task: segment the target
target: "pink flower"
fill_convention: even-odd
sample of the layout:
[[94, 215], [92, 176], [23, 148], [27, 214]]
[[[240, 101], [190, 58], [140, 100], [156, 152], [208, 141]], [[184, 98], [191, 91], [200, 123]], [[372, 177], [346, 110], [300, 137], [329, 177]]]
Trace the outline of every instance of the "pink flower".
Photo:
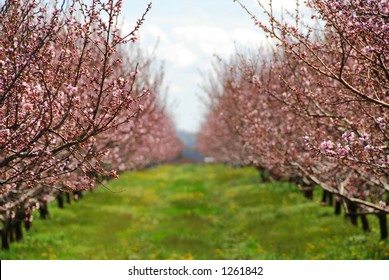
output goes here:
[[368, 153], [368, 152], [372, 151], [372, 147], [370, 145], [366, 145], [364, 148], [364, 151]]
[[334, 143], [332, 141], [328, 140], [327, 141], [323, 141], [320, 146], [320, 149], [324, 151], [328, 150], [332, 150], [334, 147]]
[[120, 178], [119, 177], [119, 176], [115, 170], [111, 170], [109, 174], [110, 176], [115, 178], [116, 179]]

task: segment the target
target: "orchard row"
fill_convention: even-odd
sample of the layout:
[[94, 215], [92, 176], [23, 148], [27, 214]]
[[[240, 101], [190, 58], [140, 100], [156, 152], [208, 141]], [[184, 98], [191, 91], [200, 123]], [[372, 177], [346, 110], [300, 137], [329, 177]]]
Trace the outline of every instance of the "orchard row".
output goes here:
[[46, 207], [47, 202], [63, 191], [70, 192], [92, 189], [109, 177], [117, 177], [118, 171], [138, 169], [154, 163], [166, 160], [178, 154], [181, 146], [175, 135], [173, 123], [165, 111], [161, 97], [163, 77], [163, 69], [156, 67], [153, 57], [149, 57], [133, 46], [137, 38], [136, 34], [151, 7], [150, 3], [130, 33], [125, 34], [119, 29], [122, 0], [92, 1], [90, 5], [78, 0], [69, 2], [49, 3], [32, 0], [7, 0], [0, 8], [0, 217], [3, 223], [2, 236], [3, 249], [8, 247], [7, 241], [12, 233], [12, 226], [16, 224], [20, 228], [22, 222], [31, 223], [33, 209]]
[[199, 137], [198, 147], [205, 154], [219, 161], [242, 165], [253, 165], [278, 179], [287, 179], [297, 183], [302, 190], [309, 192], [315, 184], [335, 196], [338, 207], [342, 204], [346, 212], [354, 221], [361, 216], [365, 224], [367, 214], [377, 214], [380, 220], [382, 239], [387, 237], [386, 215], [389, 211], [389, 26], [389, 1], [370, 1], [307, 0], [305, 4], [313, 11], [311, 19], [302, 20], [298, 4], [294, 12], [277, 17], [272, 5], [259, 5], [266, 18], [261, 21], [242, 4], [242, 8], [252, 17], [256, 26], [265, 33], [269, 40], [269, 45], [254, 53], [237, 54], [228, 62], [219, 60], [206, 88], [209, 95], [209, 111]]

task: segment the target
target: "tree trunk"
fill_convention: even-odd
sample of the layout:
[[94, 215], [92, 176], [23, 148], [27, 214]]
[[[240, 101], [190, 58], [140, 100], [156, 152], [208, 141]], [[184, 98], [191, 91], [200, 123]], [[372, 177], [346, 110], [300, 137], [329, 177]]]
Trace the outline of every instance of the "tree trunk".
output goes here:
[[68, 204], [71, 204], [71, 197], [69, 192], [66, 192], [66, 200]]
[[340, 215], [341, 214], [341, 210], [342, 206], [341, 201], [339, 198], [336, 198], [335, 201], [335, 213], [336, 215]]
[[49, 216], [48, 207], [47, 202], [40, 202], [39, 213], [40, 211], [40, 218], [43, 219], [47, 219]]
[[327, 205], [327, 200], [328, 192], [325, 190], [323, 190], [322, 199], [320, 204], [324, 206], [325, 205]]
[[257, 169], [259, 173], [260, 182], [263, 183], [267, 183], [273, 181], [271, 180], [271, 176], [270, 172], [263, 167], [257, 167]]
[[30, 217], [29, 214], [26, 218], [25, 223], [24, 221], [25, 230], [28, 231], [30, 230], [32, 226], [32, 222], [30, 221]]
[[23, 240], [23, 234], [22, 227], [22, 223], [25, 218], [25, 209], [22, 207], [17, 209], [15, 217], [13, 220], [13, 228], [15, 232], [15, 237], [16, 241], [20, 241]]
[[304, 195], [307, 199], [312, 200], [313, 200], [313, 187], [308, 187], [310, 188], [304, 191]]
[[332, 194], [329, 192], [325, 190], [323, 190], [322, 200], [321, 201], [321, 205], [326, 205], [333, 206], [333, 194]]
[[56, 199], [57, 197], [58, 207], [62, 209], [63, 207], [64, 209], [64, 200], [63, 193], [62, 191], [58, 191], [57, 194]]
[[14, 224], [13, 218], [9, 218], [9, 223], [8, 232], [9, 242], [11, 243], [15, 241], [14, 234], [14, 229], [13, 222]]
[[18, 242], [23, 240], [23, 239], [22, 222], [17, 220], [14, 220], [13, 223], [13, 227], [15, 234], [15, 240], [18, 241]]
[[383, 240], [387, 239], [388, 236], [387, 221], [386, 213], [384, 212], [379, 212], [381, 213], [377, 214], [379, 219], [380, 229], [381, 235], [381, 239]]
[[349, 212], [348, 215], [352, 224], [352, 225], [356, 226], [358, 225], [357, 218], [357, 207], [355, 203], [349, 202], [348, 203], [348, 208]]
[[82, 191], [75, 191], [74, 194], [74, 200], [77, 201], [78, 201], [78, 200], [83, 198], [83, 195]]
[[333, 206], [333, 194], [332, 193], [328, 193], [328, 204], [331, 206]]
[[367, 215], [365, 214], [361, 214], [361, 220], [363, 229], [365, 232], [369, 232], [370, 230], [369, 224], [368, 222]]
[[9, 233], [11, 225], [10, 223], [10, 219], [7, 217], [6, 216], [4, 222], [4, 227], [1, 231], [2, 247], [3, 250], [8, 250], [10, 249], [9, 240]]
[[313, 200], [314, 192], [314, 186], [310, 180], [307, 179], [309, 178], [303, 177], [299, 179], [301, 188], [302, 192], [303, 190], [304, 196], [308, 199]]

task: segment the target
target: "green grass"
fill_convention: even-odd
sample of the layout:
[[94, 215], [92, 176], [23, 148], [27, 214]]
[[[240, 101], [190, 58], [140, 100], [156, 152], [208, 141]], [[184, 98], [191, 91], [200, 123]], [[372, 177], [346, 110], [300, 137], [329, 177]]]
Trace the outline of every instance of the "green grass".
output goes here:
[[0, 251], [0, 259], [389, 259], [389, 241], [379, 241], [378, 223], [376, 217], [368, 217], [373, 231], [367, 234], [359, 228], [354, 227], [341, 216], [334, 216], [332, 207], [319, 207], [319, 191], [314, 201], [307, 201], [294, 186], [284, 183], [259, 184], [257, 170], [249, 168], [232, 168], [219, 165], [166, 165], [144, 171], [122, 174], [119, 180], [111, 181], [106, 188], [99, 188], [96, 192], [86, 194], [82, 200], [63, 209], [58, 209], [55, 202], [50, 205], [50, 220], [35, 219], [31, 230], [22, 242], [11, 244], [11, 251]]

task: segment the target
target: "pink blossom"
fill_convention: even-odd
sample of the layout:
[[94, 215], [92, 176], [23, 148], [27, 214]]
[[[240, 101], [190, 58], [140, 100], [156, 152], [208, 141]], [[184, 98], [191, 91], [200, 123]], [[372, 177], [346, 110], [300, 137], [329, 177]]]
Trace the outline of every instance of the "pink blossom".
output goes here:
[[119, 177], [119, 176], [115, 170], [111, 170], [109, 174], [110, 176], [115, 178], [116, 179], [120, 178]]

